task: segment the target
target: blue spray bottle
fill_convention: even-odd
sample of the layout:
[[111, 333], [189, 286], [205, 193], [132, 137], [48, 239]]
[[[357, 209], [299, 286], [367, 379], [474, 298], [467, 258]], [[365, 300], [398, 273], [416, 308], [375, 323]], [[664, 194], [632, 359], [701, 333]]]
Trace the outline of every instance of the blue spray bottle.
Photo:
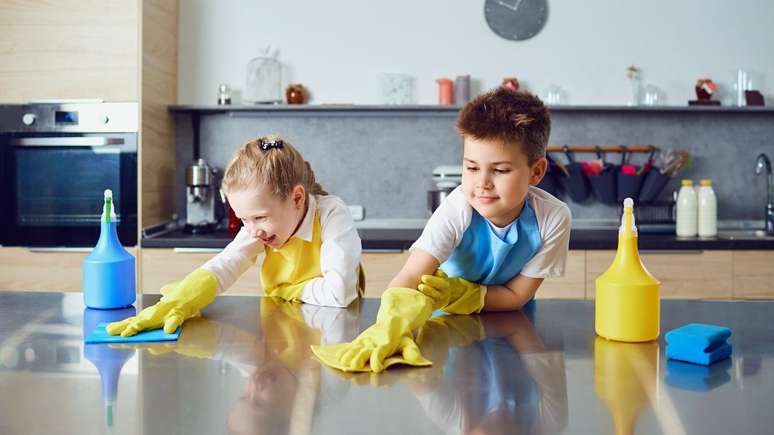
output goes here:
[[117, 236], [116, 221], [116, 215], [112, 200], [112, 191], [108, 188], [104, 193], [104, 209], [101, 219], [101, 230], [99, 239], [96, 246], [83, 262], [83, 292], [85, 305], [90, 308], [103, 309], [112, 309], [126, 307], [134, 303], [136, 299], [135, 286], [135, 258], [123, 248]]

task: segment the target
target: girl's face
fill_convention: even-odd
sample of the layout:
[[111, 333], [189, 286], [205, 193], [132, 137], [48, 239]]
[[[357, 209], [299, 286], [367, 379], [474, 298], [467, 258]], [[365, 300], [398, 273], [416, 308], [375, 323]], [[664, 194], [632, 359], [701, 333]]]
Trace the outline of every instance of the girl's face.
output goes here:
[[252, 237], [260, 240], [266, 245], [276, 249], [281, 247], [293, 236], [306, 212], [306, 193], [304, 187], [300, 185], [296, 185], [288, 196], [283, 200], [276, 196], [265, 185], [249, 189], [233, 191], [227, 194], [230, 205], [236, 216], [241, 219], [246, 229]]
[[528, 164], [527, 157], [520, 147], [487, 140], [481, 140], [465, 137], [464, 142], [464, 168], [462, 178], [462, 188], [467, 200], [476, 211], [498, 227], [504, 227], [511, 223], [520, 215], [529, 186], [538, 184], [545, 173], [547, 162], [545, 158], [539, 159], [531, 165]]

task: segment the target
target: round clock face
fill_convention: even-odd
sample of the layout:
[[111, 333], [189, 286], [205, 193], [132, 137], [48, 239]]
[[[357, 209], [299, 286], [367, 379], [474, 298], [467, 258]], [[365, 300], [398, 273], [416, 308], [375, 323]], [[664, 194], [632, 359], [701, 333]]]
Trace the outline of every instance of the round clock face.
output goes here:
[[486, 0], [484, 10], [486, 20], [488, 25], [498, 36], [510, 40], [526, 40], [536, 35], [544, 26], [548, 16], [548, 9], [547, 0]]

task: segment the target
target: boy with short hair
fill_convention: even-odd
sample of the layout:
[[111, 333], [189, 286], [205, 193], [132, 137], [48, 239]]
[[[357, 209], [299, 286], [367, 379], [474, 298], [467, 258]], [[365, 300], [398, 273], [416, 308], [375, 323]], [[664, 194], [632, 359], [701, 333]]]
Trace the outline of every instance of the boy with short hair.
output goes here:
[[464, 141], [462, 184], [449, 195], [432, 215], [419, 239], [412, 245], [409, 259], [383, 294], [376, 322], [352, 342], [313, 349], [318, 357], [328, 365], [347, 371], [381, 371], [396, 362], [420, 366], [432, 363], [423, 358], [411, 332], [424, 324], [435, 309], [454, 314], [469, 314], [484, 311], [518, 310], [532, 299], [544, 278], [563, 275], [569, 243], [571, 220], [569, 207], [537, 186], [547, 171], [545, 152], [550, 132], [550, 115], [541, 101], [533, 95], [501, 87], [475, 98], [463, 108], [458, 118], [457, 128]]

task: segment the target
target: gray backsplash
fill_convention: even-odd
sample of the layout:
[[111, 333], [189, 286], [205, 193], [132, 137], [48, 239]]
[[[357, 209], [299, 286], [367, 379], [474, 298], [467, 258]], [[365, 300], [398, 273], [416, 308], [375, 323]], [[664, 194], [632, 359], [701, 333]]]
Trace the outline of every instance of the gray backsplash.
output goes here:
[[[367, 218], [423, 218], [429, 215], [426, 209], [426, 191], [435, 187], [430, 174], [434, 166], [461, 163], [461, 141], [453, 129], [455, 112], [425, 114], [413, 112], [383, 112], [365, 114], [346, 112], [324, 113], [320, 112], [300, 113], [235, 112], [223, 114], [202, 114], [200, 134], [201, 156], [221, 170], [226, 166], [236, 148], [256, 136], [278, 133], [299, 149], [315, 170], [318, 180], [326, 190], [343, 198], [346, 203], [364, 205]], [[607, 145], [652, 144], [662, 148], [686, 148], [694, 154], [693, 164], [671, 181], [660, 197], [667, 198], [679, 187], [679, 178], [712, 178], [719, 202], [719, 219], [761, 219], [765, 200], [765, 179], [754, 174], [754, 159], [762, 151], [774, 159], [774, 112], [729, 112], [557, 110], [552, 113], [553, 125], [550, 144]], [[177, 113], [177, 182], [176, 209], [181, 217], [185, 215], [185, 168], [192, 156], [191, 113]], [[616, 208], [595, 202], [576, 204], [566, 198], [575, 219], [615, 219], [617, 214]], [[636, 154], [631, 163], [641, 164], [647, 156]], [[620, 154], [609, 154], [609, 160], [617, 164]], [[580, 158], [594, 157], [581, 154]]]

